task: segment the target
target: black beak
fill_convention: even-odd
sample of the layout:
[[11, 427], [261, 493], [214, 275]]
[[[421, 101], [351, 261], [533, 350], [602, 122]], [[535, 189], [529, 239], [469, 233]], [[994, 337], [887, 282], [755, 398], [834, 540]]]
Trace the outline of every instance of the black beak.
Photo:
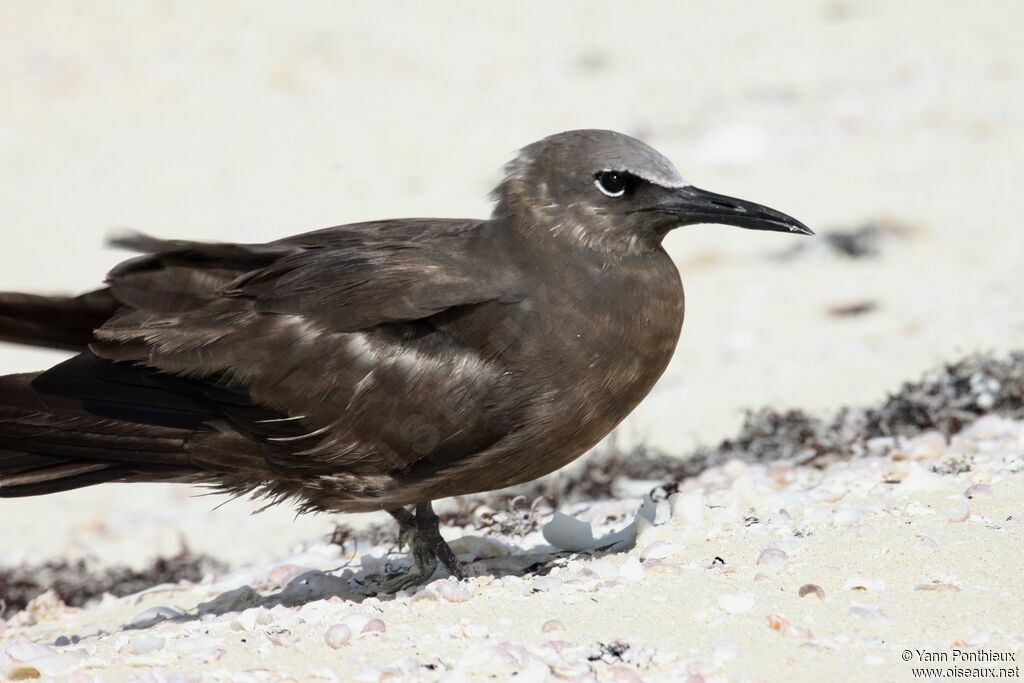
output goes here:
[[693, 186], [687, 186], [675, 190], [656, 205], [641, 210], [668, 214], [679, 220], [679, 225], [688, 225], [702, 223], [711, 223], [731, 225], [750, 229], [796, 233], [806, 235], [814, 235], [813, 231], [797, 220], [783, 213], [759, 204], [703, 190]]

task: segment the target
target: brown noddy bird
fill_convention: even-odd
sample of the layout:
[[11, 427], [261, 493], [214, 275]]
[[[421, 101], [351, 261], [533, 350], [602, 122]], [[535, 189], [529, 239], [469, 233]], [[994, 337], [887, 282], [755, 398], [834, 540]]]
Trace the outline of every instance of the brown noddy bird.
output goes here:
[[524, 483], [563, 467], [606, 436], [649, 392], [673, 355], [683, 322], [684, 298], [678, 271], [660, 244], [671, 228], [698, 223], [720, 223], [761, 230], [813, 234], [803, 223], [770, 208], [698, 189], [685, 181], [668, 159], [637, 139], [606, 130], [579, 130], [556, 134], [526, 147], [509, 163], [490, 219], [400, 219], [337, 226], [263, 244], [206, 243], [132, 236], [114, 242], [143, 254], [114, 267], [103, 289], [73, 298], [0, 293], [0, 340], [74, 350], [78, 355], [43, 372], [0, 377], [0, 497], [41, 495], [106, 482], [178, 482], [213, 485], [226, 492], [295, 500], [302, 511], [388, 511], [396, 518], [412, 556], [412, 570], [386, 582], [383, 590], [397, 590], [430, 577], [440, 561], [455, 576], [464, 576], [460, 563], [440, 534], [432, 500]]

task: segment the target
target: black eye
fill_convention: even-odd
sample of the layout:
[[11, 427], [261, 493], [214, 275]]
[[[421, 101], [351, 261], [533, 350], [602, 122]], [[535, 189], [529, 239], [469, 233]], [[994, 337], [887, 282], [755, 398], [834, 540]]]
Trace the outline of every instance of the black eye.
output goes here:
[[615, 198], [623, 196], [626, 192], [628, 184], [628, 179], [627, 174], [616, 171], [602, 171], [595, 176], [595, 185], [606, 196]]

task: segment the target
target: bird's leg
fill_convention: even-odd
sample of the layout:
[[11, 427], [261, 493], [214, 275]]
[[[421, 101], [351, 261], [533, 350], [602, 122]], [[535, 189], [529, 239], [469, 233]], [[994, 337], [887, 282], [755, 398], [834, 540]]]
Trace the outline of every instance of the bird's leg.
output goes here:
[[466, 577], [465, 569], [448, 544], [441, 535], [439, 529], [439, 519], [433, 510], [430, 502], [416, 504], [415, 524], [418, 536], [424, 538], [434, 554], [455, 578], [462, 579]]
[[[375, 593], [392, 593], [427, 581], [435, 573], [439, 559], [454, 577], [465, 578], [465, 572], [461, 563], [441, 535], [439, 529], [439, 520], [429, 502], [415, 505], [416, 515], [404, 508], [396, 508], [387, 511], [399, 524], [399, 544], [408, 546], [412, 566], [409, 570], [391, 578], [380, 581]], [[372, 586], [378, 582], [371, 580], [368, 585]]]

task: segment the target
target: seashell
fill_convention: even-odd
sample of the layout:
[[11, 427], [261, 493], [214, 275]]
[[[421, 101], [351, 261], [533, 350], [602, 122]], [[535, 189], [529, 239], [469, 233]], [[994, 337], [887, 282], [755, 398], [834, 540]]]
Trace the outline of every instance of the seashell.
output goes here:
[[678, 575], [683, 573], [683, 566], [675, 563], [665, 563], [658, 560], [651, 560], [644, 563], [645, 573]]
[[24, 662], [39, 657], [55, 654], [57, 651], [47, 646], [26, 640], [19, 640], [13, 642], [5, 648], [5, 653], [7, 657], [14, 662]]
[[921, 467], [921, 465], [915, 461], [909, 462], [909, 469], [908, 473], [898, 485], [893, 489], [897, 492], [903, 495], [907, 495], [915, 493], [934, 491], [942, 488], [943, 484], [942, 480], [940, 476]]
[[860, 510], [850, 507], [843, 507], [833, 513], [832, 520], [833, 526], [838, 527], [848, 527], [859, 522], [863, 514]]
[[147, 633], [143, 633], [132, 637], [129, 644], [130, 650], [133, 654], [139, 655], [158, 650], [163, 648], [166, 640], [162, 637]]
[[631, 557], [625, 561], [618, 571], [619, 576], [626, 581], [632, 582], [641, 581], [644, 577], [644, 568], [636, 557]]
[[249, 632], [253, 631], [257, 625], [263, 625], [271, 623], [272, 617], [268, 609], [261, 607], [256, 607], [243, 610], [232, 622], [231, 625], [233, 629]]
[[755, 600], [754, 595], [750, 593], [742, 593], [738, 594], [724, 595], [718, 598], [718, 604], [721, 609], [729, 614], [740, 614], [748, 611], [754, 606]]
[[364, 624], [359, 636], [384, 633], [386, 630], [386, 624], [382, 619], [375, 618]]
[[437, 589], [439, 597], [448, 602], [455, 603], [468, 602], [472, 597], [472, 593], [463, 585], [455, 581], [444, 581]]
[[772, 613], [768, 617], [768, 621], [770, 628], [788, 637], [800, 638], [805, 640], [814, 637], [810, 630], [802, 626], [793, 623], [780, 615]]
[[993, 491], [991, 486], [987, 484], [976, 484], [969, 487], [965, 490], [963, 495], [967, 498], [970, 499], [981, 496], [987, 496], [992, 495]]
[[939, 548], [939, 543], [932, 538], [924, 535], [920, 535], [919, 539], [922, 545], [932, 549]]
[[949, 513], [949, 522], [960, 523], [965, 522], [971, 517], [971, 512], [967, 503], [960, 503], [952, 508]]
[[767, 546], [761, 550], [756, 561], [757, 565], [773, 568], [778, 568], [785, 564], [788, 559], [788, 555], [782, 550], [774, 546]]
[[960, 588], [953, 584], [936, 581], [932, 581], [932, 582], [915, 586], [915, 591], [938, 592], [959, 592]]
[[284, 647], [290, 647], [294, 645], [294, 643], [291, 638], [291, 632], [285, 629], [275, 629], [265, 634], [270, 642], [277, 646]]
[[804, 584], [799, 588], [798, 593], [799, 597], [803, 598], [809, 595], [813, 595], [817, 597], [821, 600], [824, 600], [825, 596], [824, 590], [819, 586], [815, 584]]
[[565, 630], [564, 624], [560, 620], [552, 619], [544, 622], [541, 627], [542, 633], [551, 633]]
[[328, 646], [334, 649], [338, 649], [343, 645], [348, 643], [352, 637], [352, 631], [349, 626], [342, 623], [331, 626], [325, 633], [325, 641]]
[[619, 567], [611, 561], [607, 559], [598, 559], [585, 564], [582, 569], [583, 574], [597, 577], [606, 580], [613, 580], [617, 578], [619, 574]]
[[82, 659], [79, 655], [68, 653], [54, 653], [33, 658], [26, 662], [21, 662], [7, 668], [3, 671], [7, 678], [13, 681], [43, 678], [51, 678], [71, 668], [79, 665]]
[[664, 559], [680, 551], [684, 548], [677, 544], [667, 541], [662, 540], [655, 541], [647, 545], [640, 553], [640, 558], [644, 560], [648, 560], [652, 559], [657, 560]]

